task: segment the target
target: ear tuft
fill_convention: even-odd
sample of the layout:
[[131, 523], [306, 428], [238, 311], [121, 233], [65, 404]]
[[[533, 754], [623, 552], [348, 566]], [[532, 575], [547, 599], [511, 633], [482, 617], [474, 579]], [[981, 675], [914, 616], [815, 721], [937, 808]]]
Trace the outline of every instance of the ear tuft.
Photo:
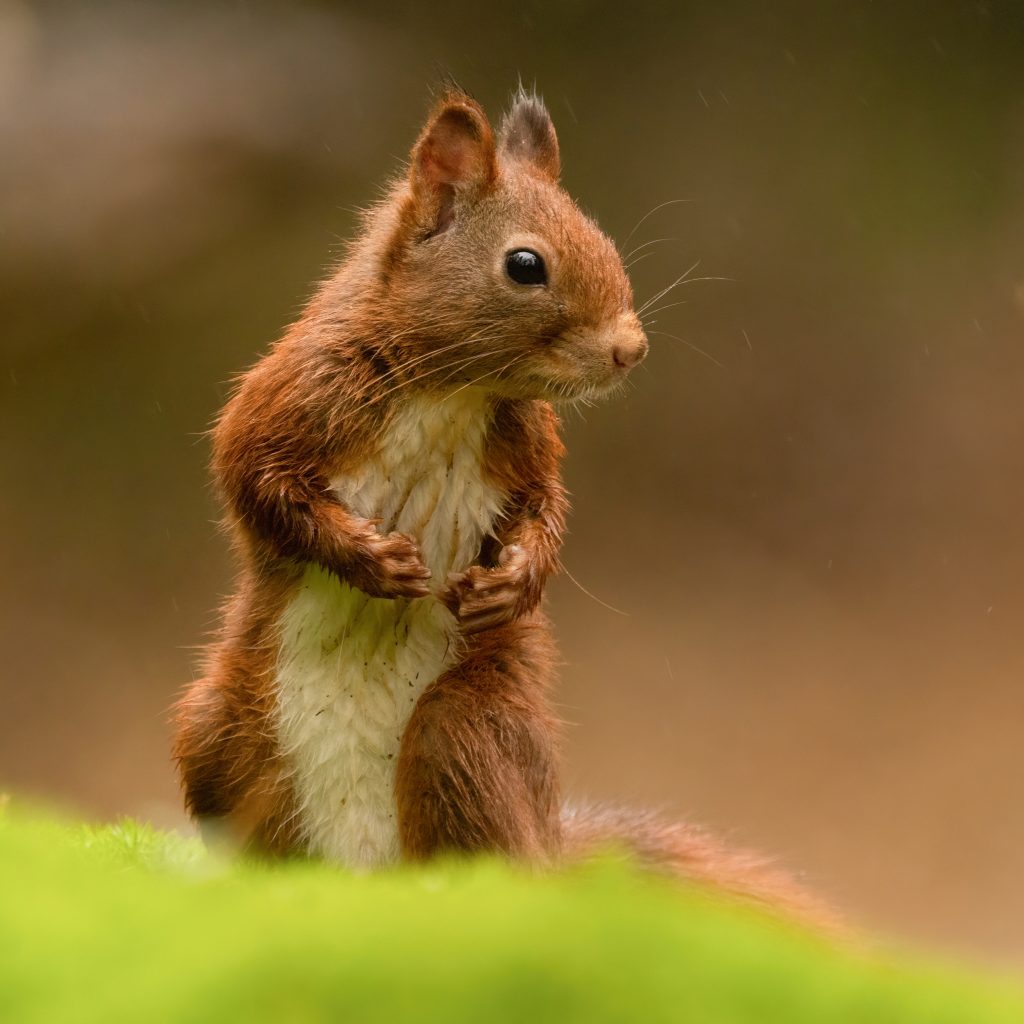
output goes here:
[[554, 126], [543, 100], [534, 93], [528, 93], [521, 84], [515, 95], [510, 109], [503, 119], [499, 134], [499, 147], [503, 155], [529, 164], [536, 170], [553, 181], [557, 181], [560, 174], [559, 146]]

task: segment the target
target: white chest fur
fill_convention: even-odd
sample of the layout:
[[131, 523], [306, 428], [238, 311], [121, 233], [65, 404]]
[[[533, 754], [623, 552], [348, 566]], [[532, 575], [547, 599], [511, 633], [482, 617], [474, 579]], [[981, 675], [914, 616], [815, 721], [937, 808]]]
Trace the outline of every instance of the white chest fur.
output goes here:
[[[395, 860], [399, 852], [394, 793], [395, 767], [402, 735], [419, 695], [452, 661], [455, 646], [454, 619], [433, 597], [413, 601], [371, 598], [318, 567], [310, 566], [281, 619], [277, 679], [279, 743], [291, 767], [301, 823], [312, 852], [354, 867], [370, 867]], [[381, 520], [380, 532], [401, 531], [418, 540], [436, 591], [449, 573], [469, 567], [502, 508], [503, 496], [485, 479], [482, 469], [483, 446], [488, 423], [486, 400], [481, 394], [463, 392], [446, 402], [415, 400], [395, 416], [377, 455], [352, 474], [331, 483], [351, 511]]]

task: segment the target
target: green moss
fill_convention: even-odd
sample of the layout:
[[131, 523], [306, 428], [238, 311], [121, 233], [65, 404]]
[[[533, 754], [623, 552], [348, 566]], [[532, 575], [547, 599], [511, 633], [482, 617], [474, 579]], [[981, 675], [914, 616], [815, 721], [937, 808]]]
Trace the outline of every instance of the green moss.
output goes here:
[[69, 825], [0, 813], [0, 1020], [20, 1022], [305, 1021], [586, 1022], [885, 1022], [943, 1024], [1024, 1021], [1024, 993], [1009, 985], [933, 968], [883, 962], [686, 890], [640, 876], [621, 864], [602, 862], [563, 874], [538, 877], [489, 860], [357, 877], [313, 862], [275, 866], [222, 863], [207, 855], [199, 844], [128, 822], [101, 829]]

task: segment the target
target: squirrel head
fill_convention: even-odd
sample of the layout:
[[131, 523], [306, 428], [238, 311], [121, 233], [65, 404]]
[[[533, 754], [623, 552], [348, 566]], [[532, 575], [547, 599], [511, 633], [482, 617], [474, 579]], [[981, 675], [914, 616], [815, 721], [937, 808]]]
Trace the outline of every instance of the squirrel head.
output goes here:
[[648, 343], [633, 305], [632, 290], [616, 247], [560, 186], [559, 145], [552, 121], [541, 99], [519, 90], [496, 135], [481, 106], [462, 91], [449, 91], [435, 106], [412, 149], [408, 175], [385, 206], [387, 239], [381, 259], [382, 286], [373, 301], [385, 332], [400, 340], [402, 360], [415, 363], [421, 386], [448, 389], [472, 383], [509, 397], [557, 400], [595, 397], [613, 389], [646, 354]]

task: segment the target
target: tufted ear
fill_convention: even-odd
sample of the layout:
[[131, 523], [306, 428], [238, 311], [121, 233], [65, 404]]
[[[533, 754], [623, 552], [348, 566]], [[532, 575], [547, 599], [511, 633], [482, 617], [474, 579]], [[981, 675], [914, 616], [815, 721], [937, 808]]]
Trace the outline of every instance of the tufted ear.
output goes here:
[[558, 140], [551, 118], [542, 100], [534, 94], [528, 94], [521, 86], [513, 100], [512, 106], [503, 119], [499, 134], [499, 146], [503, 155], [529, 163], [539, 172], [554, 181], [558, 180], [560, 173], [560, 161]]
[[434, 221], [433, 233], [444, 231], [454, 220], [454, 197], [458, 193], [478, 196], [493, 184], [497, 173], [494, 135], [488, 119], [478, 103], [461, 91], [450, 91], [437, 103], [413, 148], [411, 156], [410, 181], [415, 201], [425, 215]]

